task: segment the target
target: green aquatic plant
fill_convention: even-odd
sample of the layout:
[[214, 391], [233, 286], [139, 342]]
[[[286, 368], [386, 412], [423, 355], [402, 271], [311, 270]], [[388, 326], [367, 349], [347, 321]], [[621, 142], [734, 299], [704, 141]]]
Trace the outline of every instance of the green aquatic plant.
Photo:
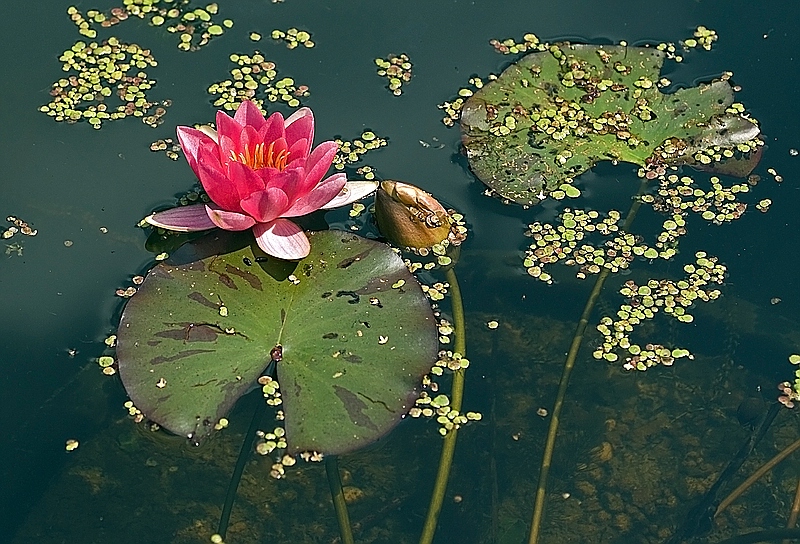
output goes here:
[[666, 54], [656, 48], [559, 43], [523, 57], [468, 98], [461, 109], [460, 123], [464, 148], [472, 170], [494, 193], [520, 204], [533, 205], [547, 198], [577, 197], [581, 193], [573, 184], [576, 177], [602, 160], [628, 162], [653, 169], [666, 166], [688, 164], [710, 165], [716, 157], [734, 158], [736, 152], [747, 153], [760, 146], [759, 129], [753, 121], [742, 116], [727, 78], [666, 94], [660, 91], [670, 83], [659, 75]]
[[[762, 142], [758, 125], [734, 99], [728, 75], [713, 82], [667, 94], [660, 91], [671, 83], [659, 74], [668, 51], [661, 48], [540, 43], [533, 35], [526, 35], [524, 43], [492, 41], [498, 52], [534, 50], [485, 83], [479, 78], [471, 80], [477, 91], [462, 89], [457, 100], [444, 104], [446, 125], [458, 115], [464, 148], [473, 173], [490, 188], [487, 192], [528, 207], [549, 199], [578, 198], [582, 192], [574, 185], [577, 177], [600, 161], [629, 162], [639, 166], [640, 187], [621, 226], [621, 212], [565, 209], [559, 216], [560, 225], [534, 222], [527, 234], [535, 239], [523, 261], [529, 275], [552, 285], [551, 265], [560, 262], [578, 268], [577, 278], [598, 275], [582, 312], [565, 361], [546, 437], [528, 542], [538, 543], [544, 510], [547, 484], [561, 412], [571, 376], [595, 305], [610, 274], [629, 268], [634, 259], [673, 259], [679, 252], [679, 239], [687, 233], [686, 215], [693, 212], [718, 225], [741, 217], [747, 206], [736, 198], [749, 190], [746, 183], [725, 188], [717, 176], [711, 178], [711, 190], [699, 189], [692, 178], [675, 174], [683, 164], [731, 175], [747, 176], [760, 160]], [[679, 358], [692, 356], [688, 350], [651, 343], [642, 346], [629, 338], [635, 327], [661, 311], [685, 323], [694, 320], [688, 310], [698, 300], [714, 300], [720, 291], [703, 289], [704, 285], [723, 282], [725, 269], [714, 257], [699, 251], [696, 263], [685, 264], [685, 280], [652, 279], [640, 284], [629, 280], [619, 291], [626, 299], [614, 318], [605, 316], [597, 327], [604, 340], [593, 356], [613, 363], [624, 359], [624, 368], [642, 370], [657, 364], [670, 365]], [[668, 216], [654, 244], [645, 243], [629, 229], [643, 203]], [[717, 34], [698, 30], [701, 36], [686, 47], [701, 45], [709, 49]], [[659, 182], [657, 195], [650, 194], [650, 180]], [[588, 243], [591, 237], [606, 237], [603, 243]]]
[[[271, 360], [277, 361], [288, 453], [317, 452], [334, 455], [360, 447], [387, 433], [405, 414], [420, 380], [436, 360], [438, 334], [424, 294], [401, 260], [385, 246], [352, 234], [332, 232], [313, 233], [311, 254], [295, 264], [269, 259], [246, 239], [226, 249], [231, 240], [216, 235], [192, 244], [152, 270], [126, 306], [117, 335], [118, 371], [135, 405], [158, 424], [197, 443], [203, 441], [242, 395], [253, 388]], [[403, 279], [402, 287], [391, 287]]]

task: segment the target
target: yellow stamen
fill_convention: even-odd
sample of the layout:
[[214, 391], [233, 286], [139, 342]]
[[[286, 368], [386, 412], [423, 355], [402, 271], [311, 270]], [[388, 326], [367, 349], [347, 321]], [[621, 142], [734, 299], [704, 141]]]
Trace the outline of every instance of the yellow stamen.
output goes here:
[[289, 152], [284, 149], [277, 153], [274, 152], [274, 142], [271, 142], [267, 148], [263, 142], [258, 144], [251, 150], [249, 146], [245, 146], [244, 150], [237, 155], [232, 149], [230, 155], [231, 160], [245, 164], [254, 169], [259, 169], [267, 167], [277, 168], [280, 172], [285, 168], [288, 162]]

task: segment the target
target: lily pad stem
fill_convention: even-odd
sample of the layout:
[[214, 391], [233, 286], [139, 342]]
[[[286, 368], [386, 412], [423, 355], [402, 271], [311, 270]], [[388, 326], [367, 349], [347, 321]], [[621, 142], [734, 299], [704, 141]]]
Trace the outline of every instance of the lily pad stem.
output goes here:
[[326, 473], [339, 527], [341, 540], [342, 544], [353, 544], [354, 542], [346, 503], [342, 487], [338, 465], [338, 457], [335, 455], [325, 456]]
[[780, 452], [758, 469], [739, 486], [734, 490], [725, 498], [721, 501], [714, 515], [717, 516], [723, 511], [758, 480], [771, 470], [784, 459], [790, 455], [800, 447], [800, 438]]
[[[604, 267], [599, 274], [581, 315], [563, 368], [558, 390], [552, 411], [540, 471], [528, 544], [538, 544], [543, 514], [547, 481], [552, 460], [561, 411], [564, 401], [570, 377], [592, 312], [606, 280], [610, 274], [610, 269]], [[641, 197], [646, 189], [649, 181], [643, 178], [636, 196], [626, 217], [622, 230], [628, 231], [641, 205]]]
[[[436, 478], [426, 519], [420, 539], [420, 544], [431, 544], [434, 537], [440, 512], [442, 507], [456, 446], [457, 430], [452, 428], [445, 436]], [[454, 351], [466, 357], [465, 320], [463, 302], [460, 289], [454, 268], [449, 268], [445, 274], [450, 287], [454, 325]], [[465, 369], [461, 368], [454, 373], [450, 398], [450, 408], [457, 411], [461, 411], [465, 379]]]
[[250, 456], [258, 427], [266, 410], [267, 404], [265, 403], [262, 394], [257, 394], [258, 404], [254, 412], [248, 429], [241, 447], [237, 461], [229, 483], [218, 527], [217, 534], [224, 539], [228, 526], [234, 501], [236, 497], [239, 484], [247, 462]]

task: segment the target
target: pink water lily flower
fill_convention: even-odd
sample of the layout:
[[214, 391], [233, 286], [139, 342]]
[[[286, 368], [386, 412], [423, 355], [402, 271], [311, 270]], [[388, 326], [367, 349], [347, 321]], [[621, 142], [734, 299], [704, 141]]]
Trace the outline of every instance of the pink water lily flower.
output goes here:
[[184, 232], [198, 231], [217, 227], [233, 231], [252, 229], [259, 247], [267, 254], [284, 259], [302, 259], [310, 253], [310, 243], [302, 229], [288, 218], [302, 216], [320, 209], [328, 209], [348, 204], [373, 192], [378, 184], [373, 182], [347, 181], [345, 173], [337, 173], [322, 179], [330, 168], [338, 146], [331, 140], [312, 148], [314, 120], [311, 109], [301, 108], [285, 119], [279, 112], [265, 118], [255, 104], [244, 100], [232, 118], [220, 110], [216, 116], [216, 131], [207, 126], [200, 129], [182, 126], [177, 129], [178, 138], [190, 166], [198, 177], [212, 203], [180, 207], [153, 214], [146, 221], [157, 227]]

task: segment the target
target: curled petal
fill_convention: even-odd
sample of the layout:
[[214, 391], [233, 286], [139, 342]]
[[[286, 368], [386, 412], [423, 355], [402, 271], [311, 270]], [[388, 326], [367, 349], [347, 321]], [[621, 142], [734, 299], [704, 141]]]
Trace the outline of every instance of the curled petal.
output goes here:
[[253, 218], [248, 215], [241, 213], [224, 210], [215, 205], [209, 204], [204, 207], [208, 217], [212, 221], [214, 225], [226, 230], [235, 231], [241, 231], [246, 230], [254, 226], [256, 222]]
[[258, 245], [265, 253], [282, 259], [291, 260], [303, 259], [310, 253], [310, 243], [302, 229], [294, 223], [286, 219], [277, 219], [269, 223], [258, 223], [252, 228]]
[[346, 174], [342, 173], [338, 173], [331, 176], [322, 181], [307, 194], [299, 197], [289, 209], [281, 215], [285, 217], [295, 217], [305, 215], [311, 213], [320, 209], [341, 193], [346, 184]]
[[148, 224], [169, 230], [181, 232], [192, 232], [210, 229], [216, 226], [209, 217], [204, 204], [193, 204], [193, 205], [177, 207], [150, 215], [145, 219]]
[[378, 182], [370, 181], [348, 181], [338, 195], [322, 207], [322, 209], [330, 209], [346, 205], [372, 194], [378, 188]]

